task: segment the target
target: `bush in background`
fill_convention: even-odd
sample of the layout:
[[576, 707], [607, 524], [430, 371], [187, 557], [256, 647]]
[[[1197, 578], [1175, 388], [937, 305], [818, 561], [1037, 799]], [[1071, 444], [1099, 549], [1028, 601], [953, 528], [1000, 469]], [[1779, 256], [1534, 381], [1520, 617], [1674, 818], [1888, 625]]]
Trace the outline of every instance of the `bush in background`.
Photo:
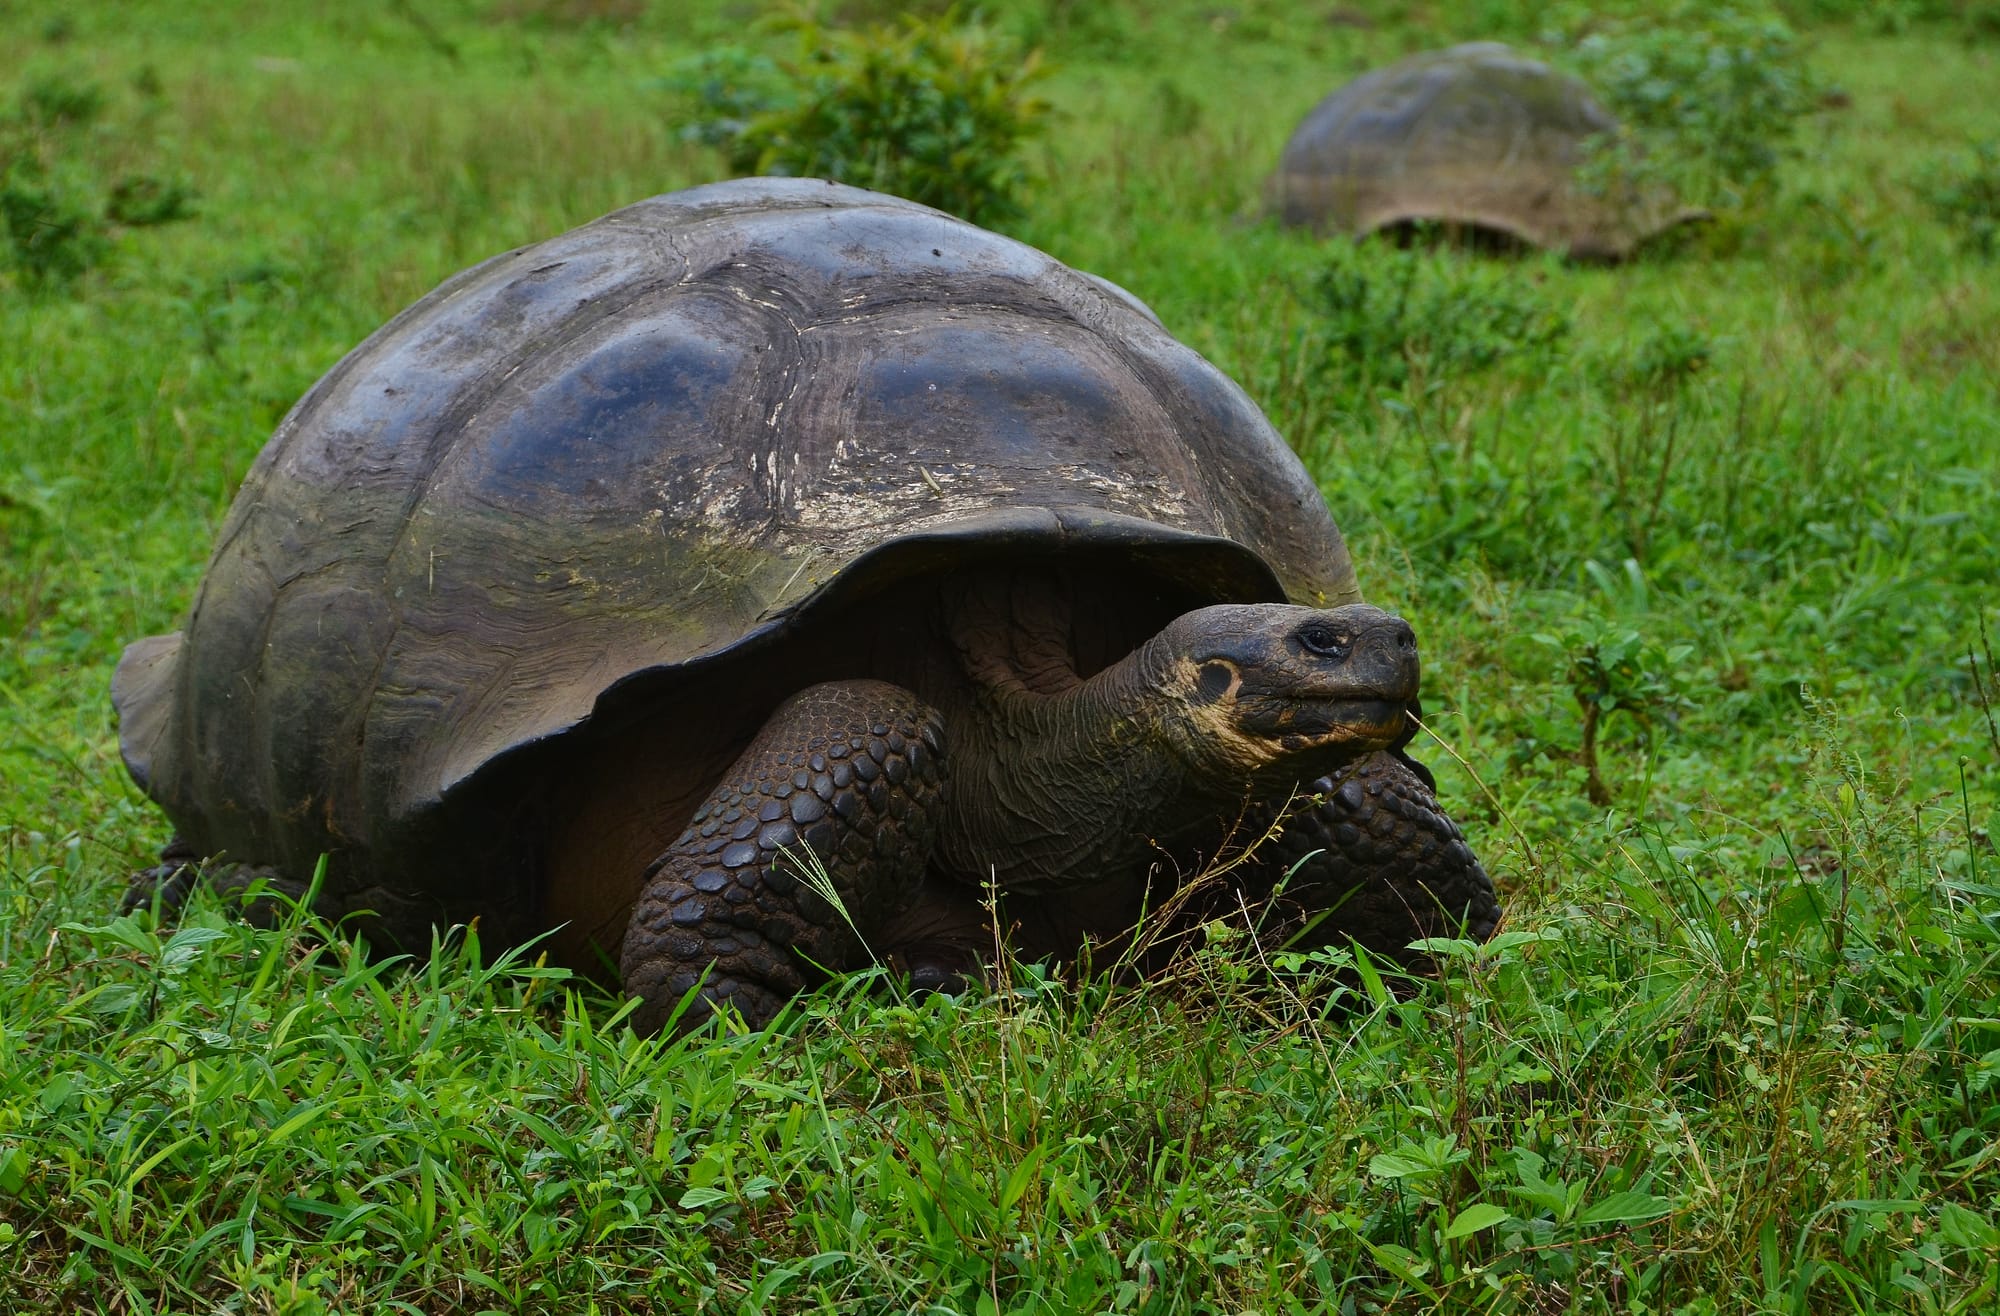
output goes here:
[[712, 52], [680, 70], [673, 80], [694, 103], [689, 135], [721, 147], [733, 173], [826, 177], [908, 198], [986, 225], [1018, 216], [1027, 175], [1020, 148], [1043, 130], [1048, 106], [1029, 90], [1042, 72], [1037, 54], [1025, 55], [979, 26], [961, 25], [948, 18], [907, 18], [899, 24], [844, 31], [804, 17], [788, 20], [799, 34], [798, 58], [779, 65], [745, 51]]
[[106, 187], [83, 162], [78, 134], [101, 116], [106, 99], [98, 86], [51, 77], [28, 85], [0, 120], [0, 268], [11, 270], [18, 285], [35, 293], [67, 286], [96, 265], [109, 250], [114, 229], [164, 224], [192, 214], [193, 191], [184, 183], [147, 174], [124, 174]]
[[676, 64], [662, 81], [663, 87], [687, 107], [688, 121], [680, 130], [682, 139], [708, 146], [726, 149], [744, 134], [755, 117], [791, 105], [792, 94], [785, 71], [771, 57], [737, 45], [714, 46]]
[[1964, 248], [1989, 258], [2000, 255], [2000, 140], [1976, 144], [1965, 158], [1935, 162], [1918, 180], [1917, 191], [1940, 222], [1952, 230]]
[[1821, 91], [1806, 64], [1802, 42], [1775, 12], [1682, 3], [1650, 16], [1584, 19], [1572, 25], [1573, 36], [1552, 38], [1567, 49], [1560, 58], [1590, 83], [1624, 125], [1618, 140], [1608, 143], [1593, 172], [1600, 184], [1614, 180], [1626, 186], [1672, 186], [1684, 199], [1705, 204], [1737, 204], [1772, 187], [1780, 163], [1793, 149], [1800, 121], [1816, 108]]

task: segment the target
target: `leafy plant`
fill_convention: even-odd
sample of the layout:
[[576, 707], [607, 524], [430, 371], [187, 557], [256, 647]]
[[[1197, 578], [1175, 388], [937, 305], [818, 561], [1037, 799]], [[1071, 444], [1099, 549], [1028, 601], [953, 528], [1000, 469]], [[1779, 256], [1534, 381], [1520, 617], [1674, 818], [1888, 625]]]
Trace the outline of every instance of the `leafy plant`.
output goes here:
[[1963, 247], [1984, 257], [2000, 256], [2000, 138], [1976, 143], [1964, 157], [1934, 161], [1918, 182], [1918, 191], [1936, 218], [1953, 232]]
[[27, 85], [10, 113], [0, 117], [0, 252], [22, 286], [34, 291], [66, 286], [95, 266], [110, 249], [113, 228], [148, 226], [179, 220], [192, 213], [193, 190], [185, 182], [146, 174], [127, 174], [105, 189], [82, 160], [73, 132], [99, 118], [106, 104], [104, 94], [97, 85], [49, 77]]
[[790, 105], [793, 97], [783, 69], [769, 56], [735, 44], [710, 47], [673, 65], [661, 82], [662, 87], [687, 107], [690, 121], [680, 130], [683, 139], [714, 147], [727, 147], [746, 131], [751, 121], [759, 115]]
[[57, 127], [85, 125], [97, 119], [105, 107], [104, 93], [97, 84], [76, 82], [60, 77], [44, 77], [29, 84], [20, 95], [17, 117], [30, 127], [44, 130]]
[[1780, 16], [1764, 11], [1683, 2], [1652, 15], [1587, 21], [1566, 54], [1566, 62], [1585, 78], [1622, 122], [1620, 135], [1605, 144], [1587, 178], [1596, 185], [1647, 188], [1667, 183], [1691, 201], [1727, 202], [1768, 187], [1795, 139], [1800, 121], [1816, 107], [1820, 88], [1806, 65], [1801, 41]]
[[[1646, 637], [1635, 626], [1589, 611], [1554, 633], [1536, 633], [1535, 642], [1559, 654], [1565, 665], [1564, 678], [1581, 716], [1578, 748], [1568, 754], [1584, 769], [1586, 794], [1593, 806], [1609, 807], [1614, 796], [1602, 777], [1598, 748], [1604, 724], [1613, 713], [1622, 713], [1650, 738], [1656, 716], [1686, 702], [1680, 672], [1693, 648], [1688, 645], [1665, 646]], [[1605, 598], [1624, 603], [1623, 612], [1644, 612], [1648, 588], [1637, 562], [1628, 559], [1617, 577], [1595, 560], [1584, 564], [1586, 571]]]
[[46, 169], [30, 155], [15, 154], [0, 171], [0, 234], [6, 238], [8, 261], [25, 287], [36, 290], [69, 283], [93, 267], [109, 248], [98, 216], [72, 193], [50, 178]]
[[[695, 135], [721, 145], [736, 173], [821, 176], [902, 196], [986, 224], [1018, 216], [1027, 174], [1019, 149], [1043, 130], [1048, 106], [1029, 90], [1043, 74], [1037, 54], [1023, 56], [984, 29], [941, 17], [848, 31], [795, 16], [800, 53], [781, 67], [785, 85], [773, 85], [755, 58], [731, 57], [737, 77], [713, 77], [699, 88]], [[731, 70], [727, 62], [710, 66], [718, 74]]]
[[111, 223], [128, 227], [149, 227], [185, 219], [194, 213], [195, 191], [185, 181], [146, 174], [131, 174], [120, 177], [113, 183], [105, 199], [104, 216]]

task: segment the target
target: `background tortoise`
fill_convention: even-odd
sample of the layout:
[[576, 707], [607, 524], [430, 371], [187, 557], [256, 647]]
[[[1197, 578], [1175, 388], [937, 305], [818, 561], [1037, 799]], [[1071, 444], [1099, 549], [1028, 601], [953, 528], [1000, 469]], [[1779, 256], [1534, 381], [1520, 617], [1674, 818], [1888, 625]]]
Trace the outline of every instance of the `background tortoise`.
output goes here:
[[1615, 198], [1590, 194], [1575, 183], [1576, 168], [1585, 161], [1591, 137], [1615, 133], [1619, 125], [1583, 82], [1495, 43], [1481, 42], [1421, 53], [1357, 78], [1319, 102], [1292, 132], [1271, 185], [1275, 209], [1284, 224], [1362, 236], [1404, 223], [1432, 221], [1496, 233], [1585, 259], [1622, 259], [1648, 237], [1697, 214], [1659, 195]]
[[[135, 892], [185, 895], [184, 856], [225, 856], [234, 885], [259, 875], [295, 892], [326, 853], [322, 913], [371, 912], [375, 934], [421, 949], [432, 925], [480, 918], [488, 940], [511, 941], [557, 926], [555, 958], [584, 967], [616, 963], [651, 1026], [697, 981], [759, 1023], [824, 968], [898, 954], [919, 981], [947, 981], [992, 941], [978, 892], [990, 880], [1023, 950], [1059, 956], [1130, 929], [1155, 871], [1191, 871], [1250, 805], [1268, 810], [1331, 769], [1346, 774], [1281, 837], [1285, 857], [1323, 848], [1287, 888], [1294, 910], [1339, 908], [1314, 935], [1350, 934], [1392, 955], [1424, 929], [1490, 930], [1499, 914], [1489, 882], [1435, 802], [1428, 774], [1402, 756], [1418, 673], [1406, 624], [1361, 603], [1347, 553], [1313, 482], [1241, 390], [1169, 336], [1137, 300], [1026, 247], [920, 206], [824, 182], [749, 179], [653, 199], [457, 275], [378, 331], [323, 378], [283, 421], [238, 493], [183, 630], [128, 647], [112, 686], [128, 768], [180, 834]], [[821, 859], [855, 926], [795, 880], [800, 845]], [[1259, 896], [1280, 876], [1269, 862], [1238, 875]]]

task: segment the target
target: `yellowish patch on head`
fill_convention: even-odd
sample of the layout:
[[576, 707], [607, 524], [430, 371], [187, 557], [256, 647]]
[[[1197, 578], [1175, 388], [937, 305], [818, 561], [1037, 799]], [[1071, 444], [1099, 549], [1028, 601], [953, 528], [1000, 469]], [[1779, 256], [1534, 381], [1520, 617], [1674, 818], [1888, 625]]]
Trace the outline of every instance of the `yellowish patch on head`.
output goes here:
[[1247, 774], [1269, 763], [1277, 747], [1263, 737], [1246, 734], [1240, 727], [1237, 712], [1237, 697], [1242, 684], [1241, 673], [1234, 665], [1216, 658], [1202, 663], [1184, 657], [1177, 660], [1170, 676], [1163, 684], [1185, 716], [1204, 754]]

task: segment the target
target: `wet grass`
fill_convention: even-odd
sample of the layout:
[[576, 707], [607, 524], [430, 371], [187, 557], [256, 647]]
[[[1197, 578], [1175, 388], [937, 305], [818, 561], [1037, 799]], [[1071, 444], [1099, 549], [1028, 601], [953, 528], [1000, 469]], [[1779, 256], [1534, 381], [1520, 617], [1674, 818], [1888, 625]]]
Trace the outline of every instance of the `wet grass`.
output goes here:
[[[578, 3], [197, 8], [150, 4], [0, 11], [6, 100], [38, 78], [100, 87], [105, 108], [58, 144], [80, 190], [141, 170], [187, 178], [200, 193], [192, 220], [117, 233], [107, 260], [67, 290], [0, 289], [0, 1309], [59, 1311], [1772, 1311], [1984, 1312], [2000, 1297], [2000, 712], [1992, 660], [2000, 619], [2000, 274], [1925, 201], [1924, 170], [2000, 133], [1989, 96], [1999, 50], [1950, 25], [1813, 32], [1814, 68], [1846, 94], [1809, 122], [1776, 195], [1616, 270], [1372, 248], [1350, 258], [1255, 222], [1256, 189], [1293, 118], [1367, 59], [1481, 32], [1423, 7], [1008, 7], [1042, 23], [1060, 111], [1022, 238], [1128, 286], [1247, 386], [1315, 469], [1377, 600], [1410, 616], [1426, 646], [1429, 762], [1511, 904], [1505, 934], [1485, 949], [1445, 946], [1441, 979], [1395, 992], [1366, 972], [1293, 993], [1251, 983], [1239, 947], [1221, 942], [1176, 980], [1140, 989], [1058, 983], [1025, 968], [991, 999], [900, 1004], [863, 982], [814, 1000], [772, 1035], [637, 1041], [608, 997], [466, 943], [417, 964], [365, 962], [343, 943], [231, 924], [207, 908], [168, 938], [109, 918], [119, 883], [165, 836], [119, 766], [104, 688], [123, 642], [175, 626], [236, 482], [284, 409], [354, 341], [459, 266], [715, 172], [718, 160], [681, 140], [656, 78], [699, 43], [749, 39], [734, 9]], [[1398, 368], [1356, 371], [1329, 269], [1363, 285], [1427, 290], [1368, 343]], [[1473, 334], [1504, 304], [1555, 317], [1563, 332], [1485, 361]]]

